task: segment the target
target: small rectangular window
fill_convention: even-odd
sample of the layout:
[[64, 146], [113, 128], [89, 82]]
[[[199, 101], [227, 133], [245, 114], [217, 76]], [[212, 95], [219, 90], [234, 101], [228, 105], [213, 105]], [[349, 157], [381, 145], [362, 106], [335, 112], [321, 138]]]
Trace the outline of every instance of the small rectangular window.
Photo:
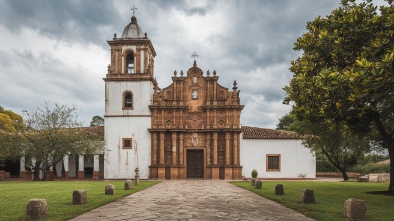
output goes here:
[[280, 154], [267, 154], [266, 157], [266, 171], [280, 171]]
[[132, 149], [132, 138], [123, 138], [123, 149]]

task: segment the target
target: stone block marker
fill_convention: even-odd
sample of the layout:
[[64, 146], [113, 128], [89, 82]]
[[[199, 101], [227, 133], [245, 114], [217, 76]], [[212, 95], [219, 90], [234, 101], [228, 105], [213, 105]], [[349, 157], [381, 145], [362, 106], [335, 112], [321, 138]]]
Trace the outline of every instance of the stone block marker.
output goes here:
[[252, 178], [251, 181], [251, 186], [255, 186], [256, 179], [254, 178]]
[[346, 200], [344, 206], [344, 215], [347, 219], [356, 220], [363, 220], [365, 219], [366, 209], [366, 204], [364, 200], [353, 198], [349, 198], [351, 199]]
[[131, 190], [132, 188], [132, 181], [130, 180], [126, 180], [124, 184], [124, 190]]
[[106, 186], [105, 189], [105, 194], [108, 195], [114, 195], [115, 193], [115, 189], [114, 185], [110, 184]]
[[310, 203], [315, 203], [314, 191], [311, 189], [305, 188], [302, 192], [301, 203], [309, 204]]
[[284, 195], [284, 189], [282, 184], [277, 184], [275, 187], [275, 195]]
[[29, 220], [35, 220], [46, 219], [47, 217], [47, 204], [45, 199], [40, 199], [34, 198], [29, 201], [26, 207], [26, 219]]
[[73, 193], [73, 205], [80, 205], [87, 204], [87, 194], [86, 190], [74, 190]]
[[262, 181], [260, 180], [256, 180], [255, 183], [255, 189], [262, 189]]

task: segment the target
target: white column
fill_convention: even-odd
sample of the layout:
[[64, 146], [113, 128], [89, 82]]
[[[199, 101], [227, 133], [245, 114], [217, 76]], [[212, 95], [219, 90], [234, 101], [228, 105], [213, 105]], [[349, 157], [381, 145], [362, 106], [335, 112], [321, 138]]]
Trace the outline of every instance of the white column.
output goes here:
[[20, 171], [25, 171], [25, 158], [23, 155], [20, 159]]
[[64, 169], [66, 172], [69, 171], [69, 155], [66, 155], [63, 157]]
[[78, 163], [80, 163], [78, 165], [79, 167], [78, 171], [84, 171], [84, 155], [79, 155]]
[[95, 171], [99, 171], [99, 155], [94, 155], [94, 163], [93, 161], [94, 165], [93, 170]]

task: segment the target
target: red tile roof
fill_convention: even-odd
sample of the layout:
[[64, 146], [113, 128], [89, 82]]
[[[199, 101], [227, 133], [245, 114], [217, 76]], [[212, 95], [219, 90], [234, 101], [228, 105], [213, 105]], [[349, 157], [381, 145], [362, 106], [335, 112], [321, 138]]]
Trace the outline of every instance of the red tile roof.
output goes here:
[[243, 135], [243, 139], [299, 139], [300, 135], [294, 132], [279, 130], [268, 129], [255, 127], [243, 126], [242, 125]]

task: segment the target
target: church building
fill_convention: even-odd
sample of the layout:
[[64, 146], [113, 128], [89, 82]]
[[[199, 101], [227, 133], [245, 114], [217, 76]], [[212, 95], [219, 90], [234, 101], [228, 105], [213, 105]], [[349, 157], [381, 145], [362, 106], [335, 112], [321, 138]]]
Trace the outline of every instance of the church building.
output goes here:
[[115, 33], [112, 40], [108, 41], [111, 52], [110, 64], [105, 79], [105, 121], [104, 132], [106, 147], [104, 154], [104, 179], [132, 179], [135, 175], [135, 169], [139, 168], [140, 179], [183, 179], [192, 178], [215, 179], [240, 179], [250, 176], [252, 168], [259, 171], [259, 177], [274, 178], [296, 178], [303, 174], [307, 174], [308, 178], [315, 178], [315, 158], [309, 150], [302, 145], [296, 134], [289, 132], [241, 126], [240, 117], [244, 107], [241, 103], [236, 81], [228, 88], [219, 84], [219, 75], [214, 71], [203, 72], [198, 66], [196, 60], [186, 72], [174, 71], [171, 85], [161, 89], [156, 80], [154, 70], [154, 60], [156, 53], [151, 41], [138, 25], [136, 17], [134, 15], [119, 38]]

